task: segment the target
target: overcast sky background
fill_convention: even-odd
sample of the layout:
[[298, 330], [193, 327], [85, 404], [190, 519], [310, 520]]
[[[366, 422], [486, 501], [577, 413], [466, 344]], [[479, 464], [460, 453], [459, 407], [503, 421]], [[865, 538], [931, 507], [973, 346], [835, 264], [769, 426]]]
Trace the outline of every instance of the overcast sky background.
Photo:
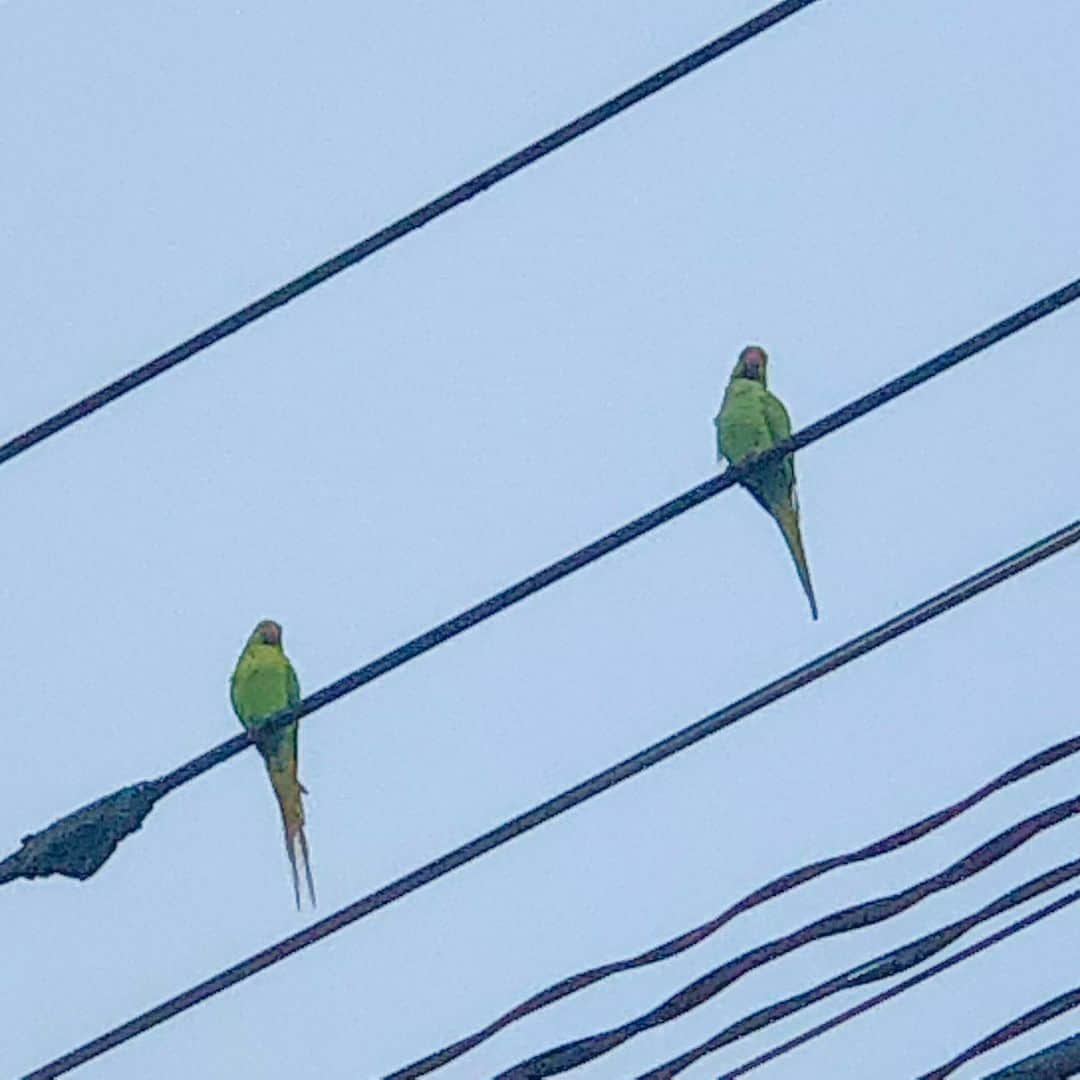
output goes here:
[[[226, 680], [255, 621], [275, 617], [307, 693], [713, 473], [713, 418], [737, 350], [751, 339], [770, 349], [772, 383], [800, 427], [1077, 276], [1080, 211], [1076, 119], [1079, 6], [1069, 0], [912, 0], [902, 4], [826, 0], [0, 470], [0, 654], [6, 713], [0, 847], [118, 786], [161, 773], [235, 732]], [[748, 17], [764, 2], [573, 0], [305, 4], [16, 0], [0, 9], [0, 439], [13, 435]], [[303, 722], [301, 764], [321, 916], [1075, 518], [1079, 308], [1074, 305], [798, 455], [804, 533], [823, 618], [814, 625], [777, 530], [746, 494], [734, 490]], [[644, 949], [705, 919], [779, 872], [874, 839], [937, 808], [1075, 729], [1077, 553], [1072, 550], [83, 1068], [80, 1077], [376, 1077], [464, 1034], [555, 978]], [[168, 797], [93, 880], [20, 882], [2, 889], [0, 1075], [24, 1072], [298, 929], [274, 801], [257, 755], [248, 752]], [[759, 908], [676, 960], [614, 980], [521, 1023], [440, 1075], [468, 1079], [639, 1013], [728, 957], [838, 907], [908, 885], [1028, 814], [1077, 793], [1071, 760], [1001, 794], [914, 848], [826, 878]], [[769, 1078], [914, 1076], [1075, 982], [1080, 911], [1075, 907], [761, 1070]], [[707, 1005], [573, 1074], [588, 1079], [634, 1077], [754, 1009], [963, 915], [1076, 853], [1080, 823], [1059, 825], [992, 869], [880, 926], [806, 948], [741, 980]], [[706, 1079], [867, 995], [830, 1001], [706, 1059], [684, 1075]], [[973, 1078], [1078, 1029], [1069, 1014], [959, 1072]]]

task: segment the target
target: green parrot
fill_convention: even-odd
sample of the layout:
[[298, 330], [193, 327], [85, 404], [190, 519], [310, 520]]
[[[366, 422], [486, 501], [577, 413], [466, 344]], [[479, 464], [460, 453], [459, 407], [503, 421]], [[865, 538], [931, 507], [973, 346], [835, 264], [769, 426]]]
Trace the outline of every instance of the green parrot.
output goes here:
[[281, 625], [271, 620], [263, 620], [257, 625], [247, 641], [231, 679], [230, 694], [233, 708], [242, 725], [254, 735], [257, 747], [264, 760], [281, 812], [297, 907], [301, 908], [297, 857], [304, 868], [311, 905], [315, 906], [315, 893], [304, 826], [304, 814], [301, 795], [307, 793], [297, 777], [297, 724], [295, 720], [279, 730], [259, 735], [259, 729], [268, 718], [298, 703], [301, 696], [296, 673], [283, 651]]
[[[768, 357], [764, 349], [756, 345], [749, 345], [742, 350], [727, 387], [721, 408], [715, 419], [718, 455], [734, 465], [746, 463], [791, 435], [791, 423], [786, 408], [778, 398], [767, 389], [766, 370]], [[743, 482], [758, 502], [777, 522], [793, 558], [797, 572], [809, 602], [813, 619], [818, 619], [818, 611], [802, 542], [795, 486], [793, 455], [788, 454], [751, 472]]]

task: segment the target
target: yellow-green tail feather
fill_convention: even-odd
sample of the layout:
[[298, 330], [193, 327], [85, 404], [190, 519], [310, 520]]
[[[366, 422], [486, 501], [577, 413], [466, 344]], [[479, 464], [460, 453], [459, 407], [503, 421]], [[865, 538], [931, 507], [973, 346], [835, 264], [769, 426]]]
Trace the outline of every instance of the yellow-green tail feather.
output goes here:
[[786, 542], [811, 609], [812, 619], [817, 620], [818, 610], [802, 541], [798, 513], [789, 500], [768, 508], [777, 522]]
[[302, 799], [303, 787], [296, 778], [294, 770], [267, 762], [267, 769], [281, 811], [286, 848], [290, 863], [297, 910], [301, 907], [298, 863], [303, 866], [309, 896], [312, 906], [316, 904], [315, 891], [310, 864], [309, 850], [304, 829], [305, 820]]

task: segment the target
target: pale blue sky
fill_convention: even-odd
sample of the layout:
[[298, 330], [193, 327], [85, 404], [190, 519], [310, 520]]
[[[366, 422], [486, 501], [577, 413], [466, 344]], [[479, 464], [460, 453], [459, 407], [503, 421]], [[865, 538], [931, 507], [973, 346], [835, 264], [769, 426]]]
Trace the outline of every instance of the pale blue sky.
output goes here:
[[[160, 773], [235, 732], [225, 686], [238, 651], [258, 618], [276, 617], [307, 692], [710, 474], [714, 414], [737, 348], [754, 339], [771, 349], [773, 382], [799, 427], [1077, 276], [1080, 223], [1075, 2], [825, 1], [4, 468], [0, 644], [8, 733], [0, 847], [116, 786]], [[764, 0], [307, 4], [14, 0], [0, 8], [0, 366], [3, 440], [756, 12]], [[814, 625], [778, 535], [751, 498], [733, 491], [310, 719], [300, 736], [321, 915], [1074, 518], [1078, 308], [1071, 307], [799, 455], [805, 537], [823, 617]], [[952, 800], [1019, 759], [1075, 731], [1077, 554], [1070, 552], [80, 1070], [87, 1078], [375, 1077], [463, 1034], [555, 978], [645, 947], [703, 920], [777, 872], [871, 839]], [[27, 1070], [299, 928], [272, 799], [256, 755], [246, 754], [169, 797], [94, 880], [21, 882], [3, 889], [3, 1076]], [[441, 1075], [482, 1077], [546, 1046], [624, 1020], [740, 950], [832, 909], [924, 877], [1014, 820], [1075, 793], [1075, 765], [1064, 764], [1000, 796], [908, 852], [815, 883], [750, 914], [678, 960], [610, 982], [515, 1027]], [[1074, 982], [1079, 911], [1071, 910], [762, 1070], [762, 1077], [911, 1077]], [[1076, 853], [1080, 822], [1057, 827], [988, 872], [882, 926], [805, 949], [741, 981], [707, 1006], [574, 1074], [590, 1080], [635, 1076], [755, 1008], [962, 914]], [[704, 1080], [850, 1003], [845, 997], [737, 1044], [684, 1074]], [[970, 1078], [1077, 1029], [1068, 1015], [957, 1074]]]

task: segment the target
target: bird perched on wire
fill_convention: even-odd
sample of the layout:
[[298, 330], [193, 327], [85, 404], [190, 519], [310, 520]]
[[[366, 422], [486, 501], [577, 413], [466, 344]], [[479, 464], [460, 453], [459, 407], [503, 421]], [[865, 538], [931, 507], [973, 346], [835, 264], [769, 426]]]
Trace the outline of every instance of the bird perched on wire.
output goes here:
[[300, 702], [299, 683], [294, 669], [283, 651], [281, 626], [273, 620], [263, 620], [257, 625], [247, 641], [231, 679], [230, 694], [233, 708], [242, 725], [252, 734], [257, 747], [264, 760], [281, 813], [297, 908], [301, 907], [298, 865], [302, 865], [312, 906], [315, 906], [315, 893], [304, 826], [305, 822], [302, 797], [307, 791], [299, 782], [297, 772], [297, 724], [295, 720], [275, 730], [262, 731], [268, 719]]
[[[718, 455], [734, 465], [751, 464], [754, 458], [791, 435], [791, 422], [785, 406], [767, 387], [767, 354], [761, 346], [748, 345], [741, 352], [728, 384], [720, 410], [715, 419]], [[789, 453], [774, 461], [752, 468], [742, 482], [760, 504], [776, 521], [785, 539], [810, 606], [812, 617], [818, 619], [818, 611], [801, 537], [798, 504], [795, 490], [794, 457]]]

